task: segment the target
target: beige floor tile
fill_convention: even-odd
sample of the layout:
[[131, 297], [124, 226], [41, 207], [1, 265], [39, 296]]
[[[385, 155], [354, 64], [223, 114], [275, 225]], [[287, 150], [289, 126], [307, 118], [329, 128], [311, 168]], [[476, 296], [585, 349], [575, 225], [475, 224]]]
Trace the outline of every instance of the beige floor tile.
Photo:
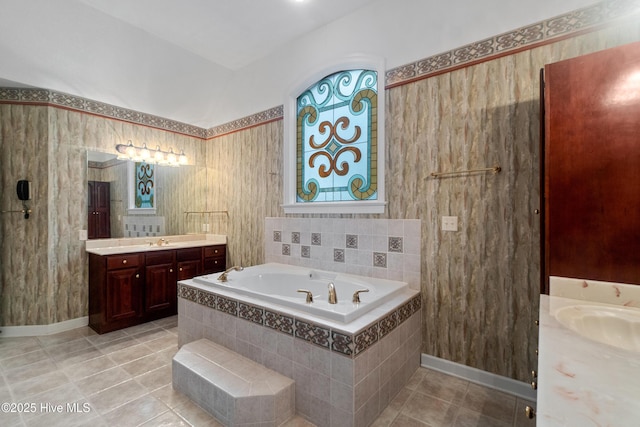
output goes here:
[[103, 415], [103, 417], [108, 424], [113, 426], [120, 425], [124, 425], [123, 420], [126, 420], [127, 425], [137, 426], [150, 420], [170, 410], [169, 408], [156, 398], [150, 395], [145, 395], [137, 399], [129, 402]]
[[112, 332], [111, 332], [100, 335], [94, 335], [85, 338], [94, 345], [99, 345], [114, 341], [126, 337], [130, 336], [122, 330], [117, 330]]
[[126, 349], [139, 344], [137, 340], [127, 335], [126, 336], [105, 342], [96, 344], [95, 347], [99, 349], [103, 354], [110, 354], [121, 350]]
[[457, 409], [448, 402], [416, 391], [409, 398], [402, 409], [401, 414], [417, 420], [427, 420], [433, 427], [440, 426], [450, 426], [454, 419]]
[[306, 420], [300, 416], [295, 416], [283, 424], [282, 425], [281, 427], [315, 427], [315, 425]]
[[173, 409], [174, 412], [193, 426], [222, 427], [222, 424], [218, 422], [209, 414], [191, 401], [189, 401]]
[[66, 413], [66, 404], [84, 400], [84, 396], [82, 394], [73, 383], [67, 383], [63, 385], [33, 396], [28, 397], [22, 400], [22, 403], [35, 404], [37, 409], [35, 412], [23, 413], [23, 419], [28, 420], [34, 418], [40, 415], [50, 406], [47, 405], [63, 405]]
[[16, 337], [14, 338], [0, 338], [0, 360], [16, 356], [41, 349], [42, 347], [37, 337]]
[[175, 338], [172, 334], [165, 330], [161, 328], [155, 328], [133, 335], [135, 339], [142, 343], [155, 340], [162, 338], [171, 337]]
[[54, 369], [49, 373], [18, 383], [11, 385], [11, 389], [16, 400], [20, 401], [32, 396], [39, 394], [63, 385], [70, 382], [70, 381], [62, 371]]
[[89, 401], [92, 407], [96, 409], [99, 413], [103, 415], [142, 396], [146, 393], [146, 389], [134, 380], [129, 380], [90, 396]]
[[183, 394], [173, 389], [173, 385], [169, 384], [156, 390], [151, 393], [153, 396], [161, 400], [167, 406], [172, 409], [185, 403], [189, 401], [189, 398]]
[[191, 427], [187, 422], [172, 411], [168, 411], [157, 417], [152, 419], [145, 423], [140, 426], [142, 427]]
[[3, 374], [7, 384], [11, 385], [31, 379], [39, 376], [57, 370], [57, 366], [51, 359], [46, 359], [32, 364], [9, 370]]
[[78, 339], [97, 335], [95, 331], [94, 331], [88, 327], [82, 327], [59, 333], [45, 336], [41, 336], [37, 337], [37, 338], [44, 347], [47, 347], [63, 343], [69, 343]]
[[37, 349], [39, 350], [32, 351], [8, 358], [2, 359], [0, 361], [0, 365], [5, 372], [14, 369], [18, 368], [38, 362], [50, 359], [49, 354], [42, 349]]
[[137, 344], [115, 352], [109, 354], [109, 356], [115, 363], [120, 364], [124, 364], [143, 357], [152, 354], [153, 352], [149, 347], [144, 344]]
[[99, 350], [94, 347], [90, 347], [67, 355], [64, 357], [58, 357], [54, 356], [54, 359], [59, 367], [64, 368], [75, 365], [103, 356], [103, 355]]
[[468, 381], [454, 377], [435, 371], [431, 371], [423, 377], [422, 381], [416, 386], [415, 390], [424, 394], [426, 394], [457, 405], [461, 404], [465, 396], [469, 383]]
[[138, 376], [156, 369], [166, 365], [164, 359], [154, 354], [148, 355], [124, 364], [120, 365], [120, 367], [130, 374], [133, 377]]
[[463, 402], [461, 406], [469, 410], [481, 413], [481, 414], [498, 420], [503, 422], [512, 423], [514, 418], [516, 399], [514, 396], [485, 387], [471, 383], [468, 388]]
[[401, 414], [393, 421], [390, 427], [432, 427], [432, 424], [429, 424], [410, 417], [403, 414]]
[[172, 349], [173, 348], [177, 349], [177, 336], [167, 332], [167, 334], [155, 339], [149, 341], [144, 343], [155, 352], [159, 352]]
[[76, 382], [76, 384], [79, 389], [85, 396], [89, 396], [107, 389], [131, 379], [130, 375], [120, 367], [116, 367], [102, 371], [99, 373], [82, 379]]
[[73, 381], [78, 381], [84, 378], [97, 374], [117, 365], [106, 355], [101, 355], [101, 356], [70, 366], [66, 367], [63, 369], [66, 375]]
[[459, 412], [454, 423], [453, 427], [507, 427], [511, 426], [511, 423], [505, 422], [489, 417], [477, 412], [462, 408]]
[[137, 381], [142, 385], [150, 392], [158, 389], [167, 385], [171, 385], [172, 377], [172, 369], [170, 365], [166, 365], [157, 369], [144, 374], [140, 376], [136, 377], [136, 382]]

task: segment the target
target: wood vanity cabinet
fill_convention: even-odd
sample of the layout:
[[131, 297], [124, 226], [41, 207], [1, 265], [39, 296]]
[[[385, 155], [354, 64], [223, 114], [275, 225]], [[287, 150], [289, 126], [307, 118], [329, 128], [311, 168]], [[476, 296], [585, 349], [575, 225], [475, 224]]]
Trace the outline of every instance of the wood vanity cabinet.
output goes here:
[[89, 253], [89, 326], [100, 334], [173, 315], [177, 313], [177, 281], [186, 280], [199, 275], [223, 271], [226, 264], [226, 254], [225, 245], [212, 246], [112, 255], [100, 255]]
[[90, 273], [89, 292], [89, 325], [100, 334], [139, 323], [143, 313], [142, 296], [142, 291], [144, 283], [144, 254], [131, 254], [104, 256], [89, 254], [89, 269]]

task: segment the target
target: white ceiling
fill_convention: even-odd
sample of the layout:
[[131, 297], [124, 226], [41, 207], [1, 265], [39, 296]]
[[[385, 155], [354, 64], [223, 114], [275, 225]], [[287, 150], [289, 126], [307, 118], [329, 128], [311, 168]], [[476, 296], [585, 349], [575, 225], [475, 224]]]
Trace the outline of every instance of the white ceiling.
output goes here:
[[115, 18], [221, 66], [233, 70], [245, 67], [291, 41], [359, 8], [375, 0], [179, 0], [78, 0], [81, 2]]
[[594, 0], [527, 0], [520, 2], [503, 0], [303, 0], [146, 0], [0, 0], [0, 86], [36, 87], [74, 95], [206, 128], [230, 122], [283, 104], [292, 87], [308, 76], [355, 55], [370, 55], [383, 60], [387, 70], [590, 4]]

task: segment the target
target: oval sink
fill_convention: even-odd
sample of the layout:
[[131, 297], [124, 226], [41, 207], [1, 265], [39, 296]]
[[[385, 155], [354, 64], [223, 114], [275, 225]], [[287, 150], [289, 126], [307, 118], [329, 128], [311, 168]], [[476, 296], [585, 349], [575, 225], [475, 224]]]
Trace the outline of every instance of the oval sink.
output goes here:
[[640, 311], [633, 309], [604, 306], [582, 305], [573, 305], [558, 310], [555, 316], [558, 321], [568, 328], [585, 337], [595, 341], [631, 351], [640, 352]]

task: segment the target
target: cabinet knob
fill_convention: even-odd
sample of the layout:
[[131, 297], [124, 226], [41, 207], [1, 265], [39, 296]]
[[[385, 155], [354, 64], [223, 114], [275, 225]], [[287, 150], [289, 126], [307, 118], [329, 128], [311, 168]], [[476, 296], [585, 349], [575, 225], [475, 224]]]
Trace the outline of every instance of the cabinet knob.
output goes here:
[[180, 266], [179, 271], [182, 272], [183, 270], [182, 266], [181, 268]]
[[216, 260], [215, 259], [214, 264], [218, 264], [218, 261]]
[[127, 264], [127, 260], [125, 258], [122, 262], [123, 264]]
[[170, 269], [169, 272], [172, 273], [173, 271], [173, 269]]
[[539, 324], [539, 320], [535, 320], [534, 323], [537, 327]]
[[535, 410], [530, 406], [526, 406], [525, 411], [526, 416], [530, 419], [534, 418], [535, 414]]
[[531, 384], [532, 389], [537, 390], [537, 383], [536, 381], [532, 381]]
[[531, 371], [532, 378], [536, 378], [537, 376], [537, 372], [534, 370]]
[[540, 214], [540, 210], [539, 209], [535, 209], [534, 212], [536, 215]]
[[136, 274], [136, 276], [134, 277], [139, 278], [140, 276], [140, 274]]
[[217, 254], [218, 252], [217, 248], [215, 251], [214, 249], [214, 253]]

